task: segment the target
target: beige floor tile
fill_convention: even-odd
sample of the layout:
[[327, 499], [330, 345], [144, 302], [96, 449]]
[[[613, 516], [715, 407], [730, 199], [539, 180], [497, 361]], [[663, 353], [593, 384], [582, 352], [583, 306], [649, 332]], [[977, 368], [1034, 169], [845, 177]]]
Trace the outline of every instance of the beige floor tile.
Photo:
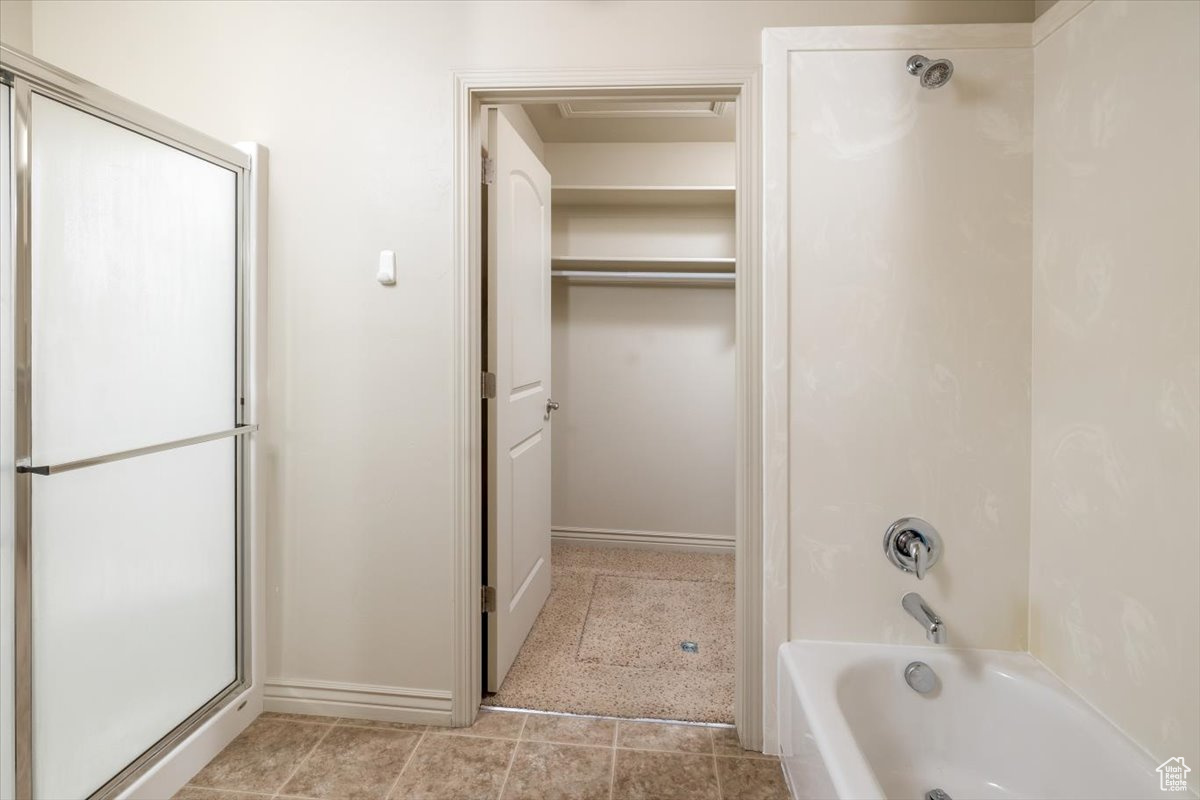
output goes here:
[[392, 795], [393, 800], [495, 800], [499, 794], [517, 742], [507, 740], [464, 736], [426, 734], [406, 767]]
[[736, 732], [733, 728], [713, 728], [712, 732], [714, 741], [715, 753], [722, 756], [736, 756], [765, 759], [777, 760], [775, 756], [765, 755], [761, 752], [750, 750], [744, 750], [741, 745]]
[[428, 729], [429, 725], [374, 720], [344, 717], [337, 720], [337, 725], [370, 728], [422, 732]]
[[324, 735], [333, 730], [332, 726], [260, 718], [256, 720], [193, 778], [190, 784], [203, 787], [228, 790], [273, 793], [279, 789], [304, 758]]
[[420, 733], [382, 729], [338, 726], [331, 730], [282, 789], [280, 794], [335, 800], [384, 800], [420, 738]]
[[527, 714], [512, 712], [488, 711], [481, 709], [473, 725], [466, 728], [452, 728], [430, 727], [429, 731], [434, 734], [513, 739], [519, 738]]
[[652, 722], [632, 722], [620, 721], [618, 729], [617, 746], [624, 748], [709, 754], [713, 751], [712, 739], [708, 728], [703, 727]]
[[789, 796], [781, 766], [777, 761], [764, 759], [720, 757], [716, 759], [723, 800], [788, 800]]
[[719, 796], [713, 757], [704, 755], [627, 750], [617, 750], [614, 772], [613, 797], [619, 800], [717, 800]]
[[338, 717], [332, 716], [301, 714], [296, 714], [280, 712], [271, 712], [267, 711], [261, 713], [259, 719], [300, 722], [331, 725], [338, 721]]
[[172, 800], [267, 800], [273, 796], [270, 794], [259, 794], [243, 792], [232, 792], [209, 789], [191, 786], [186, 786], [173, 796]]
[[518, 746], [503, 792], [502, 800], [608, 800], [614, 751], [608, 748], [579, 746], [522, 741]]
[[531, 714], [527, 718], [522, 736], [525, 740], [569, 744], [581, 744], [612, 747], [614, 734], [617, 724], [615, 720], [536, 714]]

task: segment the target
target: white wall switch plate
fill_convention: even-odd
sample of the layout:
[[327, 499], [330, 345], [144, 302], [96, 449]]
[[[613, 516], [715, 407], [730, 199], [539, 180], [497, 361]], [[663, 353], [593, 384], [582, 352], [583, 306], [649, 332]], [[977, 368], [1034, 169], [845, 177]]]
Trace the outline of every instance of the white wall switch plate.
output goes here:
[[396, 266], [395, 251], [380, 251], [377, 279], [380, 284], [387, 286], [395, 285], [396, 281]]

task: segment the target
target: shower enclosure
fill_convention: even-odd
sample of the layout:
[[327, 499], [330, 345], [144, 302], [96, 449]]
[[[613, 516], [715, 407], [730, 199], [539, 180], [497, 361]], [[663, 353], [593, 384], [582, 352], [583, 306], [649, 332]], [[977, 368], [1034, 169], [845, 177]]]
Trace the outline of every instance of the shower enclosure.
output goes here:
[[[777, 502], [766, 502], [764, 552], [788, 555], [787, 579], [768, 583], [764, 612], [792, 640], [856, 642], [859, 655], [831, 668], [835, 646], [788, 648], [779, 675], [781, 715], [792, 683], [804, 699], [836, 700], [835, 725], [814, 732], [824, 758], [837, 763], [848, 741], [866, 760], [830, 767], [841, 797], [909, 797], [939, 790], [953, 797], [1129, 797], [1156, 793], [1158, 770], [1200, 757], [1200, 589], [1194, 575], [1200, 552], [1200, 290], [1200, 3], [1061, 2], [1031, 23], [771, 29], [764, 36], [764, 296], [768, 308], [763, 363], [771, 364], [764, 429]], [[938, 565], [921, 583], [879, 553], [880, 538], [894, 519], [913, 513], [935, 525], [945, 548]], [[971, 667], [960, 681], [907, 646], [925, 645], [927, 632], [904, 613], [914, 588], [946, 622], [949, 643]], [[886, 660], [896, 691], [898, 738], [890, 738], [886, 707], [867, 701], [843, 677]], [[909, 691], [902, 674], [914, 659], [935, 668], [946, 691], [941, 700]], [[1050, 744], [996, 758], [1006, 715]], [[1027, 652], [1028, 680], [1003, 674], [996, 650]], [[1110, 722], [1147, 754], [1140, 774], [1109, 734]], [[957, 703], [989, 721], [978, 734], [949, 720]], [[1084, 703], [1100, 713], [1075, 717], [1073, 738], [1052, 732]], [[802, 748], [801, 723], [779, 725]], [[812, 772], [798, 748], [792, 777]], [[907, 758], [899, 739], [923, 745], [917, 757]], [[1069, 749], [1088, 741], [1081, 762]]]
[[3, 793], [21, 798], [105, 797], [122, 791], [193, 731], [243, 693], [249, 682], [247, 571], [248, 434], [255, 430], [247, 405], [247, 292], [249, 156], [6, 48], [0, 90], [0, 195], [0, 452], [0, 521], [3, 533], [3, 763], [16, 765]]

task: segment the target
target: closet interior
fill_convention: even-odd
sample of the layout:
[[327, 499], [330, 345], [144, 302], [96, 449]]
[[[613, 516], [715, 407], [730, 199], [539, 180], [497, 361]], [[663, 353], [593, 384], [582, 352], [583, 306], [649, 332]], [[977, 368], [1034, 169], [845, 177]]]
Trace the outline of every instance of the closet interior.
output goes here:
[[735, 114], [731, 103], [692, 100], [684, 102], [582, 102], [501, 107], [501, 111], [551, 175], [551, 351], [553, 399], [560, 405], [553, 415], [551, 502], [553, 587], [549, 599], [499, 690], [484, 701], [492, 705], [590, 714], [726, 723], [733, 722], [735, 462]]

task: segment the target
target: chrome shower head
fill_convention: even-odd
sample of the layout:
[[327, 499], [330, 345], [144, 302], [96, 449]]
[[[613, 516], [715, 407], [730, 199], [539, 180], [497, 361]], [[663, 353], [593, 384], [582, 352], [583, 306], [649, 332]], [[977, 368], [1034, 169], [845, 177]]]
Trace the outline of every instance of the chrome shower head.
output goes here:
[[928, 89], [936, 89], [948, 83], [953, 73], [953, 63], [947, 59], [930, 60], [922, 55], [914, 55], [908, 59], [906, 66], [910, 74], [919, 77], [921, 87]]

